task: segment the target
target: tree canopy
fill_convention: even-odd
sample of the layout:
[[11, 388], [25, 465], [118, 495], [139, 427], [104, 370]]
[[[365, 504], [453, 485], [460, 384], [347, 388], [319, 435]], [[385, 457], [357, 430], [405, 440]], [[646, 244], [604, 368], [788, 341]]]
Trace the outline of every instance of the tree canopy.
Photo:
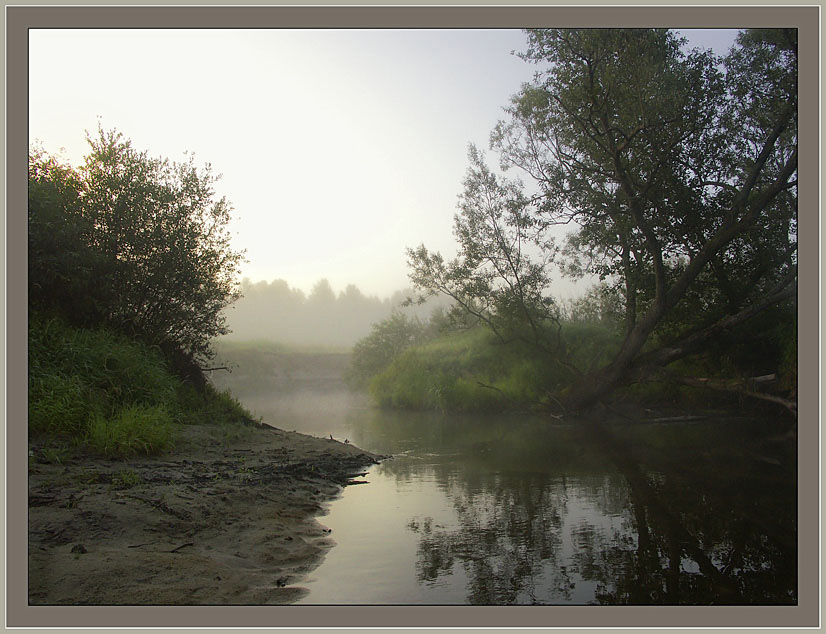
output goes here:
[[87, 135], [90, 151], [79, 168], [66, 165], [40, 148], [31, 148], [29, 159], [29, 307], [39, 311], [56, 312], [78, 325], [106, 325], [162, 347], [202, 360], [211, 356], [210, 339], [227, 332], [223, 309], [238, 297], [238, 267], [244, 255], [231, 247], [228, 226], [231, 208], [226, 199], [217, 197], [213, 187], [217, 179], [209, 165], [198, 169], [192, 157], [180, 164], [137, 151], [121, 133], [99, 129], [97, 137]]
[[[518, 317], [525, 331], [535, 333], [556, 323], [549, 285], [553, 267], [595, 274], [612, 285], [622, 299], [624, 343], [608, 365], [589, 372], [563, 397], [567, 407], [576, 408], [594, 403], [624, 382], [646, 378], [676, 360], [699, 351], [736, 326], [796, 296], [797, 202], [797, 41], [794, 29], [763, 29], [742, 31], [730, 53], [720, 59], [708, 51], [683, 49], [684, 42], [667, 29], [544, 29], [527, 31], [527, 49], [520, 57], [538, 67], [534, 80], [512, 98], [507, 115], [491, 133], [491, 149], [498, 153], [502, 170], [517, 169], [528, 178], [530, 187], [492, 175], [477, 150], [471, 150], [471, 167], [454, 225], [460, 254], [448, 263], [422, 246], [408, 252], [412, 279], [421, 291], [445, 293], [496, 329]], [[552, 228], [563, 224], [573, 228], [560, 248], [549, 237]]]

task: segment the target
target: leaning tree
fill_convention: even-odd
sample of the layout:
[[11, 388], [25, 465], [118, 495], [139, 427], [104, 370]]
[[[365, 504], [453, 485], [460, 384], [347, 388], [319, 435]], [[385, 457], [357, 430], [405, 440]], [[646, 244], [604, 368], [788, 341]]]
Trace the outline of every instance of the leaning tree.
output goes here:
[[[491, 134], [491, 148], [499, 153], [503, 170], [518, 168], [528, 180], [528, 186], [494, 176], [475, 149], [455, 225], [460, 253], [451, 262], [421, 246], [408, 252], [412, 279], [421, 291], [447, 293], [465, 310], [491, 326], [503, 338], [527, 337], [552, 352], [559, 323], [549, 292], [552, 268], [563, 261], [612, 281], [624, 301], [623, 340], [619, 351], [607, 365], [586, 372], [563, 394], [556, 395], [568, 410], [593, 405], [623, 383], [659, 376], [670, 363], [706, 349], [712, 342], [772, 307], [795, 299], [797, 286], [797, 38], [795, 29], [761, 29], [741, 32], [733, 49], [722, 59], [707, 51], [684, 49], [684, 42], [667, 29], [552, 29], [527, 31], [528, 48], [520, 57], [538, 66], [534, 80], [513, 97], [506, 119]], [[557, 225], [572, 227], [563, 248], [548, 237]]]

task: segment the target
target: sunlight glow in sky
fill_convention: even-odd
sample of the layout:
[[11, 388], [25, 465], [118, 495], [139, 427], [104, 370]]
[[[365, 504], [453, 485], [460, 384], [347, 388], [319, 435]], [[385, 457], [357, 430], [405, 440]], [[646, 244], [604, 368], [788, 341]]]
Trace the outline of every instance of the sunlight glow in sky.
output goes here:
[[[88, 149], [84, 132], [116, 128], [148, 154], [183, 161], [185, 151], [194, 152], [197, 164], [210, 163], [221, 178], [217, 188], [234, 206], [235, 247], [247, 250], [243, 275], [257, 281], [281, 278], [306, 291], [325, 276], [337, 292], [352, 282], [366, 293], [385, 296], [408, 285], [405, 249], [422, 243], [449, 256], [455, 253], [451, 227], [467, 164], [468, 143], [487, 149], [488, 136], [511, 96], [533, 75], [534, 67], [509, 53], [524, 50], [524, 35], [518, 30], [42, 30], [30, 30], [29, 135], [54, 154], [65, 147], [65, 159], [77, 166]], [[733, 31], [708, 31], [691, 35], [692, 44], [724, 52], [735, 38]], [[561, 295], [571, 294], [570, 282], [561, 282]]]

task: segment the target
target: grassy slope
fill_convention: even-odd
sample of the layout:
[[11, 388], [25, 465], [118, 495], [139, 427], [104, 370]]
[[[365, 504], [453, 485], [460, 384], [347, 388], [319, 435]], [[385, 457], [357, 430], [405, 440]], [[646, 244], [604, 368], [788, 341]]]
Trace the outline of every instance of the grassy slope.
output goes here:
[[219, 393], [209, 388], [202, 394], [170, 373], [160, 353], [120, 335], [103, 330], [86, 330], [69, 327], [60, 321], [32, 316], [29, 327], [29, 439], [37, 439], [55, 455], [77, 448], [108, 456], [123, 456], [164, 452], [174, 447], [176, 427], [187, 423], [204, 421], [232, 424], [253, 419], [228, 393]]

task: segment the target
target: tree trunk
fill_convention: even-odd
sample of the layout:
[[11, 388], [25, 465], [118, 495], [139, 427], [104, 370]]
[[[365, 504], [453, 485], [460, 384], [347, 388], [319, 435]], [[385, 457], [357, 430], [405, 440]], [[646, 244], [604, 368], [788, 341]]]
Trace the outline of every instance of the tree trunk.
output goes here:
[[[655, 296], [651, 307], [627, 334], [620, 351], [612, 362], [603, 369], [585, 375], [564, 398], [566, 409], [580, 410], [594, 405], [627, 380], [635, 364], [637, 373], [641, 370], [638, 357], [648, 338], [668, 311], [674, 309], [705, 266], [732, 240], [749, 229], [769, 206], [777, 195], [786, 188], [789, 181], [797, 169], [797, 148], [790, 156], [773, 182], [758, 192], [750, 199], [759, 177], [781, 134], [788, 126], [796, 110], [789, 105], [764, 143], [762, 150], [732, 205], [730, 217], [692, 258], [683, 273], [666, 289], [662, 266], [660, 245], [647, 223], [633, 187], [620, 163], [616, 151], [613, 157], [621, 187], [628, 197], [632, 216], [645, 237], [646, 247], [654, 262], [656, 283]], [[792, 279], [797, 279], [795, 269], [789, 279], [781, 282], [779, 290], [774, 288], [780, 297], [761, 302], [730, 318], [730, 323], [714, 325], [698, 335], [688, 348], [695, 349], [719, 331], [755, 314], [771, 303], [787, 296], [786, 289]], [[666, 354], [654, 365], [661, 367], [673, 359]], [[741, 216], [735, 220], [739, 211]]]
[[584, 375], [562, 399], [566, 411], [578, 411], [586, 409], [596, 404], [622, 384], [627, 382], [632, 365], [654, 328], [661, 318], [660, 312], [653, 309], [643, 317], [626, 337], [621, 350], [615, 358], [609, 365]]

